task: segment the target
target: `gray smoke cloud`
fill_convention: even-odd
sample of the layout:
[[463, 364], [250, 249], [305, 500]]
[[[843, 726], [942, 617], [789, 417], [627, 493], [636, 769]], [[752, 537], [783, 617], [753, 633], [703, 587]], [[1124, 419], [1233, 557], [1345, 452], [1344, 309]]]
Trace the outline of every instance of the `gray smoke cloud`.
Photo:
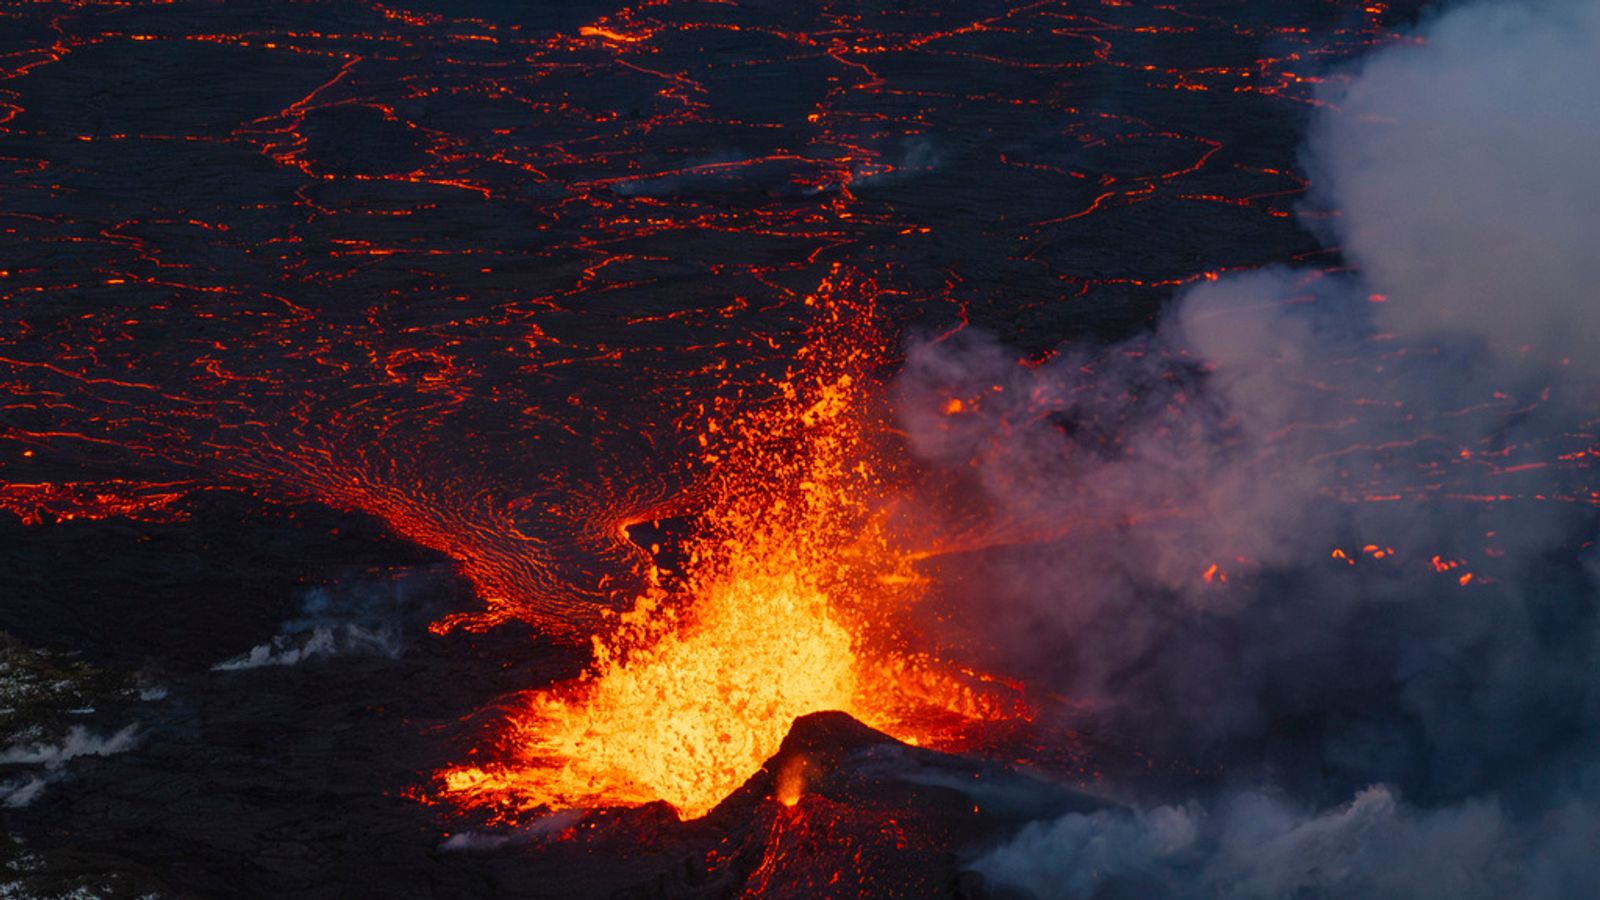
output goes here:
[[1592, 851], [1600, 837], [1600, 820], [1591, 804], [1570, 802], [1529, 820], [1511, 816], [1493, 799], [1479, 799], [1435, 810], [1420, 810], [1402, 802], [1382, 786], [1361, 790], [1347, 805], [1312, 813], [1279, 797], [1253, 791], [1229, 797], [1213, 814], [1196, 807], [1077, 814], [1026, 827], [1015, 839], [978, 860], [974, 868], [1000, 885], [1037, 897], [1260, 898], [1308, 897], [1483, 900], [1511, 897], [1546, 900], [1588, 897], [1600, 864]]
[[1594, 286], [1600, 273], [1599, 243], [1600, 179], [1594, 171], [1600, 127], [1600, 91], [1594, 86], [1600, 59], [1600, 6], [1587, 0], [1479, 3], [1441, 17], [1427, 29], [1427, 44], [1374, 54], [1344, 90], [1329, 92], [1342, 113], [1323, 118], [1308, 142], [1317, 182], [1345, 214], [1335, 230], [1347, 255], [1372, 281], [1397, 297], [1379, 319], [1387, 327], [1410, 332], [1445, 328], [1482, 334], [1508, 350], [1525, 346], [1542, 355], [1567, 356], [1592, 369], [1600, 319], [1594, 312]]
[[1064, 346], [1044, 362], [1019, 362], [1017, 353], [970, 331], [912, 346], [895, 397], [910, 448], [943, 487], [920, 513], [947, 521], [951, 547], [986, 547], [961, 559], [946, 589], [1001, 651], [995, 661], [1044, 680], [1093, 710], [1071, 724], [1167, 759], [1223, 773], [1178, 806], [1071, 816], [1033, 825], [973, 863], [991, 882], [1034, 896], [1314, 897], [1579, 896], [1592, 884], [1600, 794], [1600, 668], [1589, 456], [1598, 371], [1589, 347], [1600, 334], [1600, 169], [1600, 1], [1525, 2], [1458, 5], [1424, 23], [1415, 39], [1380, 50], [1328, 81], [1304, 154], [1330, 243], [1341, 248], [1354, 274], [1274, 268], [1202, 284], [1178, 296], [1155, 330], [1115, 346]]

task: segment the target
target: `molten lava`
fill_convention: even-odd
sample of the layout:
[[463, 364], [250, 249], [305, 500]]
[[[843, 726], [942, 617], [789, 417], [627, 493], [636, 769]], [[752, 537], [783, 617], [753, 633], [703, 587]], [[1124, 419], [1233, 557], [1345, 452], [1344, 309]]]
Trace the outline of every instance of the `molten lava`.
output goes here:
[[851, 634], [835, 619], [826, 597], [799, 572], [782, 572], [783, 561], [745, 558], [756, 565], [745, 570], [743, 564], [698, 599], [691, 621], [680, 625], [675, 616], [645, 602], [610, 642], [597, 642], [594, 675], [567, 691], [535, 695], [513, 731], [521, 745], [518, 763], [496, 772], [472, 768], [447, 775], [451, 791], [515, 793], [520, 804], [544, 802], [552, 806], [640, 803], [663, 798], [688, 816], [702, 815], [747, 778], [776, 750], [794, 717], [829, 708], [857, 711], [859, 681]]
[[[921, 648], [902, 617], [919, 597], [916, 555], [1040, 539], [1035, 524], [995, 522], [968, 534], [890, 541], [884, 524], [896, 474], [873, 443], [886, 433], [870, 407], [881, 342], [852, 298], [876, 291], [832, 277], [802, 301], [830, 264], [880, 276], [902, 319], [1054, 333], [1144, 317], [1179, 287], [1285, 257], [1306, 242], [1294, 218], [1307, 182], [1202, 113], [1241, 94], [1271, 114], [1249, 117], [1282, 147], [1301, 107], [1317, 104], [1313, 71], [1395, 36], [1389, 4], [1332, 3], [1244, 19], [1166, 4], [872, 5], [843, 16], [831, 5], [635, 3], [593, 22], [523, 24], [362, 4], [287, 4], [267, 21], [68, 0], [15, 12], [17, 49], [0, 58], [0, 133], [13, 149], [3, 231], [14, 245], [0, 274], [0, 513], [31, 527], [99, 520], [180, 521], [203, 493], [226, 489], [263, 503], [318, 503], [372, 517], [397, 536], [451, 558], [481, 604], [444, 617], [437, 631], [524, 622], [547, 636], [588, 635], [634, 556], [617, 532], [685, 494], [701, 514], [683, 568], [607, 623], [586, 677], [527, 697], [490, 761], [444, 773], [453, 798], [502, 810], [666, 798], [687, 814], [704, 810], [763, 762], [795, 715], [831, 707], [919, 744], [960, 745], [963, 726], [1026, 715], [1010, 697]], [[1560, 445], [1485, 438], [1417, 479], [1397, 465], [1338, 481], [1341, 502], [1555, 502], [1598, 506], [1588, 429]], [[1129, 258], [1110, 236], [1193, 220], [1197, 208], [1234, 217], [1213, 244], [1156, 240]], [[683, 421], [701, 422], [699, 479], [677, 471]], [[781, 380], [771, 371], [818, 312], [827, 323]], [[1106, 109], [1084, 91], [1147, 99], [1159, 116]], [[1465, 557], [1446, 578], [1479, 586], [1490, 573]], [[1495, 492], [1456, 490], [1459, 471], [1499, 478]], [[954, 421], [978, 410], [979, 397], [948, 397], [942, 411]], [[1544, 464], [1567, 473], [1556, 491], [1529, 475]], [[1201, 41], [1217, 51], [1205, 67], [1179, 65]], [[1239, 581], [1223, 561], [1203, 577]], [[1350, 418], [1376, 409], [1352, 397]]]
[[779, 400], [727, 428], [736, 442], [724, 453], [708, 451], [714, 474], [713, 501], [693, 542], [683, 590], [672, 593], [654, 585], [609, 635], [594, 642], [594, 662], [588, 674], [573, 683], [534, 694], [506, 727], [504, 762], [445, 771], [445, 791], [467, 805], [487, 805], [510, 811], [666, 800], [686, 816], [701, 816], [758, 770], [776, 750], [797, 716], [835, 709], [910, 742], [951, 745], [952, 737], [929, 722], [1025, 715], [897, 645], [893, 618], [915, 598], [910, 554], [896, 551], [886, 536], [881, 500], [887, 488], [869, 460], [866, 374], [877, 342], [857, 333], [871, 316], [834, 301], [850, 287], [825, 282], [819, 296], [829, 304], [827, 325], [801, 355], [800, 367], [782, 382]]

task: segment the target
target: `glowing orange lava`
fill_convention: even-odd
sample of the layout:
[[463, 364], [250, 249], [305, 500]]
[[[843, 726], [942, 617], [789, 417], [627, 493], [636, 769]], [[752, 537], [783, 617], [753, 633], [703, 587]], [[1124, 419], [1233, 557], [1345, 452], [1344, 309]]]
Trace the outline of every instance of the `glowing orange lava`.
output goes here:
[[782, 400], [730, 425], [734, 443], [724, 454], [707, 451], [715, 466], [712, 510], [702, 518], [682, 591], [652, 588], [609, 636], [595, 640], [592, 670], [576, 682], [533, 695], [506, 728], [502, 762], [451, 769], [442, 774], [446, 792], [464, 804], [516, 811], [666, 800], [686, 816], [701, 816], [746, 780], [776, 751], [796, 716], [837, 709], [905, 740], [948, 745], [947, 731], [915, 723], [1006, 714], [1002, 707], [933, 662], [890, 647], [894, 613], [915, 598], [910, 556], [893, 550], [882, 525], [880, 468], [868, 464], [862, 424], [868, 392], [862, 379], [873, 343], [849, 331], [851, 310], [834, 308], [826, 335], [812, 342], [781, 387]]

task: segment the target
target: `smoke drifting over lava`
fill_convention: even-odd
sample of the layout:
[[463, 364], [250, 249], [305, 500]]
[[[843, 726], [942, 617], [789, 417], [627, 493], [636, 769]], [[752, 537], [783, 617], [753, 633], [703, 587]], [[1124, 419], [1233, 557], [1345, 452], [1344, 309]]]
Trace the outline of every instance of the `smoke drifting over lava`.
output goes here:
[[1539, 2], [1479, 3], [1443, 16], [1429, 26], [1424, 44], [1375, 53], [1343, 88], [1325, 92], [1340, 111], [1319, 120], [1306, 152], [1320, 192], [1344, 213], [1332, 230], [1347, 256], [1372, 282], [1397, 297], [1375, 319], [1385, 329], [1417, 334], [1445, 330], [1483, 335], [1502, 351], [1531, 350], [1546, 359], [1570, 355], [1573, 363], [1594, 371], [1592, 348], [1600, 338], [1600, 318], [1592, 308], [1600, 266], [1593, 252], [1599, 238], [1600, 178], [1594, 171], [1594, 148], [1600, 137], [1600, 5], [1588, 0], [1543, 0]]
[[1304, 154], [1319, 195], [1303, 214], [1340, 248], [1355, 271], [1269, 269], [1207, 281], [1179, 296], [1150, 333], [1115, 346], [1067, 345], [1037, 362], [971, 332], [914, 344], [896, 390], [910, 449], [941, 478], [963, 482], [982, 507], [981, 574], [945, 588], [1005, 655], [996, 660], [1089, 703], [1093, 730], [1209, 774], [1199, 795], [1171, 798], [1157, 785], [1119, 785], [1151, 812], [1104, 812], [1033, 824], [974, 863], [991, 881], [1039, 896], [1578, 896], [1595, 875], [1600, 825], [1600, 702], [1591, 490], [1581, 462], [1594, 452], [1592, 355], [1600, 317], [1594, 309], [1600, 180], [1591, 157], [1600, 140], [1600, 3], [1584, 2], [1462, 5], [1423, 23], [1416, 40], [1379, 51], [1328, 84]]

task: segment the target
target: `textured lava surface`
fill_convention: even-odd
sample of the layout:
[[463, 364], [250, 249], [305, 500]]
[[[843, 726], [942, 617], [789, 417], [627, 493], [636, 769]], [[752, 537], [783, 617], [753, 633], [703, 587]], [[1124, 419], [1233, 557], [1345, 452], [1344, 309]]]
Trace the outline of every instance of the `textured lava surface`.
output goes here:
[[[624, 528], [692, 511], [699, 495], [699, 424], [710, 412], [763, 402], [816, 318], [818, 286], [845, 280], [872, 296], [892, 335], [975, 323], [1026, 349], [1139, 328], [1179, 286], [1269, 262], [1339, 265], [1294, 215], [1306, 189], [1294, 156], [1320, 78], [1337, 62], [1393, 38], [1419, 5], [1351, 2], [659, 2], [176, 2], [41, 2], [0, 6], [0, 630], [161, 690], [104, 693], [81, 721], [106, 730], [137, 723], [136, 750], [77, 759], [28, 804], [0, 812], [33, 889], [225, 896], [703, 896], [934, 895], [981, 891], [958, 875], [961, 849], [1006, 822], [957, 791], [874, 774], [948, 765], [974, 778], [987, 764], [935, 759], [834, 719], [807, 720], [771, 766], [803, 751], [820, 758], [816, 785], [790, 807], [771, 802], [777, 772], [765, 770], [709, 817], [686, 825], [656, 806], [603, 814], [462, 849], [445, 838], [481, 825], [414, 796], [430, 772], [474, 746], [495, 698], [576, 674], [601, 611], [626, 602], [649, 561]], [[241, 670], [213, 669], [272, 642], [320, 589], [340, 614], [382, 631], [377, 645]], [[1136, 764], [1107, 750], [1104, 767]]]

